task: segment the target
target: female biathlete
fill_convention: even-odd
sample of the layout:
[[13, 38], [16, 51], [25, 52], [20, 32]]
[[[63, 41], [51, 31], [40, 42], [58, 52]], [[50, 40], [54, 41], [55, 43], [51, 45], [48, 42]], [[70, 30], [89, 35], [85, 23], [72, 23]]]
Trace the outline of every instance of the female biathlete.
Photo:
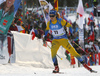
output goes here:
[[72, 25], [68, 23], [64, 20], [61, 18], [60, 19], [56, 10], [50, 10], [49, 14], [50, 16], [50, 20], [47, 24], [47, 27], [46, 28], [44, 40], [46, 40], [48, 32], [50, 29], [52, 32], [53, 37], [51, 51], [51, 55], [53, 62], [53, 63], [55, 67], [55, 70], [54, 68], [53, 73], [59, 73], [59, 69], [58, 62], [56, 56], [58, 50], [61, 45], [67, 50], [80, 61], [80, 62], [85, 68], [91, 72], [97, 72], [93, 70], [89, 67], [87, 65], [81, 57], [76, 51], [70, 43], [67, 37], [66, 33], [64, 29], [64, 26], [68, 27], [72, 27]]

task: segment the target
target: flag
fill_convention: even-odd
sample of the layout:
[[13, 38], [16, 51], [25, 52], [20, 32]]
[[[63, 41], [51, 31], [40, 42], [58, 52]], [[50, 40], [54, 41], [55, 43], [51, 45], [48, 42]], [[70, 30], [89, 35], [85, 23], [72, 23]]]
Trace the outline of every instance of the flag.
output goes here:
[[[41, 10], [43, 11], [42, 12], [46, 23], [46, 25], [49, 20], [50, 20], [49, 13], [50, 10], [54, 8], [53, 7], [49, 1], [49, 3], [45, 0], [39, 0], [39, 2], [41, 6], [41, 8], [45, 8]], [[45, 11], [45, 12], [44, 13], [44, 11]]]
[[70, 63], [71, 61], [70, 53], [66, 50], [65, 52], [66, 58]]
[[88, 17], [88, 21], [87, 25], [90, 25], [91, 21], [92, 23], [94, 19], [93, 20], [93, 15], [92, 17]]
[[35, 36], [35, 32], [33, 28], [30, 33], [32, 36], [32, 40], [34, 40]]
[[54, 0], [54, 7], [58, 12], [58, 0]]
[[78, 25], [80, 29], [83, 29], [83, 24], [84, 20], [83, 15], [84, 17], [84, 10], [82, 0], [79, 0], [77, 11], [78, 14], [79, 12], [79, 20]]

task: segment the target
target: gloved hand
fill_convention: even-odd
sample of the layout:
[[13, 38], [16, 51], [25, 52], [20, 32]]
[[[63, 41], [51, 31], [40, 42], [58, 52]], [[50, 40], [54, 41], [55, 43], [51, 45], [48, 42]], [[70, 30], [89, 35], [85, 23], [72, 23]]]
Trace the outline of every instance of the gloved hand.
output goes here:
[[53, 35], [51, 34], [49, 34], [49, 39], [52, 40], [53, 40]]

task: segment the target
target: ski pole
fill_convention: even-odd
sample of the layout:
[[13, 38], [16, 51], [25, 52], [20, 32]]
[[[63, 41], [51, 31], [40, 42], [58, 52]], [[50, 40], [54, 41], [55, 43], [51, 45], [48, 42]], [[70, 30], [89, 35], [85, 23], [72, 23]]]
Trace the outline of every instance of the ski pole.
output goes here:
[[85, 50], [78, 45], [78, 44], [73, 41], [73, 43], [75, 43], [78, 47], [84, 51]]
[[74, 41], [72, 42], [76, 44], [74, 45], [76, 45], [81, 49], [84, 51], [82, 52], [84, 52], [88, 55], [84, 50], [82, 47], [81, 47], [76, 43]]
[[[64, 59], [62, 58], [61, 58], [57, 53], [56, 56], [57, 56], [62, 60]], [[51, 50], [51, 48], [47, 43], [47, 45]]]
[[62, 58], [57, 54], [56, 54], [62, 61], [64, 59]]

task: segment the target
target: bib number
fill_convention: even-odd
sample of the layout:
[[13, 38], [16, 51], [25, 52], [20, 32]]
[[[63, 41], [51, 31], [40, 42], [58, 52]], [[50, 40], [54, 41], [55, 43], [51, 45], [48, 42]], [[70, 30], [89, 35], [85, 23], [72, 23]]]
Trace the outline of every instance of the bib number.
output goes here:
[[58, 31], [54, 31], [55, 34], [58, 34]]

